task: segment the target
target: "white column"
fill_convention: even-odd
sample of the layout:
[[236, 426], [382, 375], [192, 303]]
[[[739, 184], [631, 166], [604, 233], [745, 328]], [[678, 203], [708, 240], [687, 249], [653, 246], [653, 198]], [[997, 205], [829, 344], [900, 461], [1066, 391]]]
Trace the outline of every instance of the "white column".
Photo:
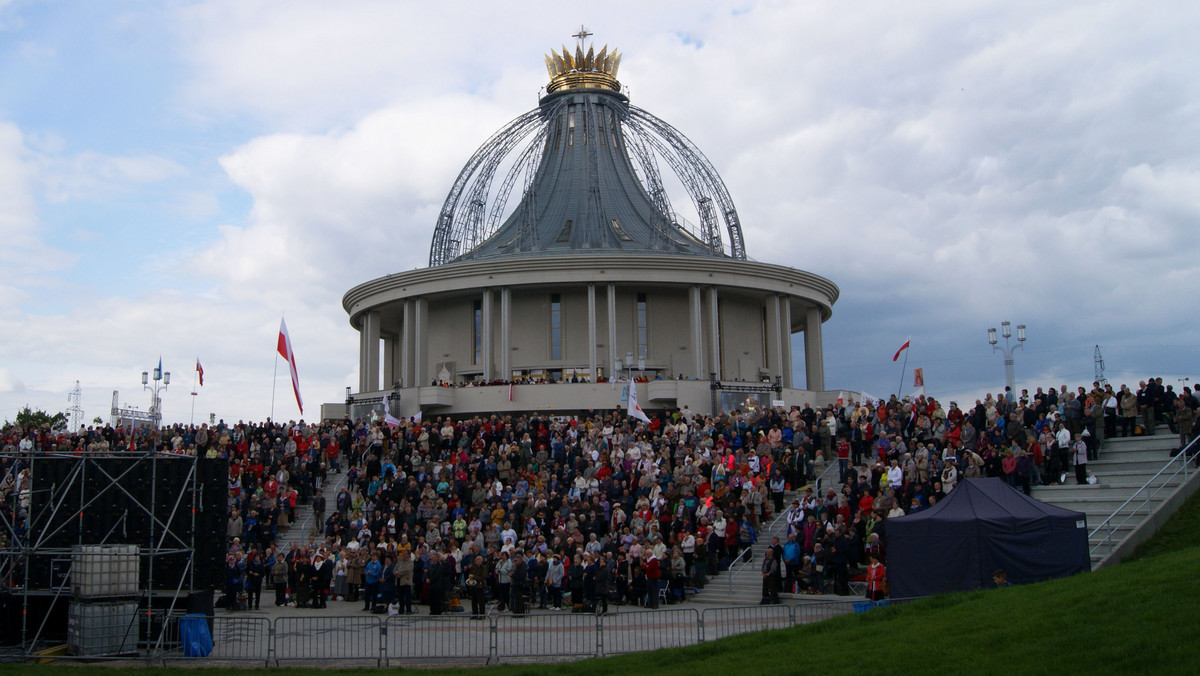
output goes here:
[[415, 298], [414, 307], [414, 363], [413, 370], [414, 386], [428, 386], [430, 381], [427, 371], [428, 365], [427, 354], [428, 350], [427, 337], [427, 319], [428, 301], [423, 297]]
[[766, 348], [769, 354], [763, 356], [772, 379], [782, 375], [782, 347], [780, 323], [779, 319], [780, 311], [780, 298], [778, 294], [773, 294], [767, 300], [765, 311], [766, 326], [762, 328], [766, 331]]
[[614, 365], [616, 360], [620, 358], [617, 343], [616, 318], [616, 294], [615, 283], [609, 283], [607, 291], [608, 318], [609, 372], [608, 376], [610, 380], [617, 376]]
[[400, 342], [401, 359], [400, 370], [400, 379], [404, 387], [414, 387], [412, 365], [414, 350], [413, 342], [415, 335], [413, 329], [414, 315], [412, 299], [405, 299], [403, 305], [403, 312]]
[[785, 297], [782, 300], [782, 312], [781, 323], [783, 346], [783, 363], [782, 367], [783, 381], [783, 387], [789, 388], [793, 387], [793, 364], [792, 345], [791, 302], [789, 298]]
[[819, 307], [813, 306], [807, 308], [805, 329], [806, 389], [813, 391], [824, 391], [823, 354], [821, 331], [821, 312]]
[[597, 349], [596, 295], [595, 283], [589, 283], [587, 289], [588, 334], [589, 346], [589, 369], [591, 382], [595, 382], [598, 362]]
[[689, 315], [690, 341], [689, 349], [693, 350], [694, 360], [694, 377], [702, 380], [707, 379], [707, 374], [704, 369], [704, 348], [702, 310], [702, 295], [699, 285], [692, 285], [689, 290], [690, 311]]
[[383, 374], [381, 384], [383, 389], [387, 390], [391, 388], [395, 380], [397, 380], [397, 369], [398, 347], [399, 339], [395, 336], [388, 336], [383, 339]]
[[718, 305], [719, 301], [717, 287], [709, 287], [710, 320], [711, 364], [710, 370], [716, 373], [718, 380], [723, 379], [722, 372], [721, 347], [719, 319], [719, 309]]
[[510, 380], [512, 371], [511, 366], [511, 355], [510, 336], [511, 318], [510, 314], [511, 302], [511, 289], [506, 287], [501, 289], [500, 306], [500, 323], [501, 327], [500, 344], [500, 371], [500, 380]]
[[492, 289], [484, 289], [481, 304], [481, 341], [482, 377], [484, 382], [492, 381], [493, 375], [492, 323]]
[[359, 374], [358, 387], [358, 392], [362, 392], [367, 391], [367, 377], [368, 369], [367, 356], [369, 350], [367, 340], [368, 332], [366, 315], [364, 314], [359, 323], [359, 365], [358, 370]]
[[379, 389], [380, 350], [380, 319], [378, 311], [367, 311], [362, 314], [361, 335], [362, 345], [361, 349], [362, 355], [361, 365], [363, 370], [360, 374], [360, 391], [372, 392]]

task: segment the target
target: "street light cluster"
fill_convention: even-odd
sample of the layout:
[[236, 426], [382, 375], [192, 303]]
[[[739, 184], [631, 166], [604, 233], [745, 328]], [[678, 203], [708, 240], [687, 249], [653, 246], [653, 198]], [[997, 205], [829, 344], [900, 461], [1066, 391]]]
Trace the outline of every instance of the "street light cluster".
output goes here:
[[162, 419], [160, 389], [164, 390], [169, 386], [171, 373], [162, 371], [161, 364], [153, 369], [153, 386], [150, 385], [150, 372], [143, 371], [141, 375], [141, 381], [145, 390], [151, 390], [152, 396], [150, 411], [150, 415], [155, 421], [155, 426], [160, 428]]
[[1012, 334], [1010, 322], [1006, 320], [1001, 323], [1001, 335], [1004, 339], [1004, 347], [998, 346], [997, 331], [995, 327], [988, 328], [988, 342], [993, 346], [993, 352], [1001, 351], [1005, 357], [1005, 371], [1008, 396], [1015, 397], [1016, 393], [1013, 352], [1022, 347], [1027, 338], [1026, 333], [1026, 326], [1022, 324], [1017, 325], [1017, 344], [1011, 346], [1010, 341]]

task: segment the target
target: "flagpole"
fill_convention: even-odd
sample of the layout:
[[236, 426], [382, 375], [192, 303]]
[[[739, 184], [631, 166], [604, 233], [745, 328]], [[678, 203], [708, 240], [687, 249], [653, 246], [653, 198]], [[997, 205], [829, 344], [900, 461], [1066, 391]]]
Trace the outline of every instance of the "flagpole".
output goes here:
[[[190, 420], [190, 425], [194, 427], [194, 411], [196, 398], [198, 394], [197, 389], [198, 369], [194, 369], [194, 378], [193, 389], [191, 393], [192, 397], [191, 415]], [[197, 356], [197, 365], [199, 365], [199, 361]]]
[[904, 361], [902, 366], [902, 370], [901, 374], [900, 381], [897, 393], [897, 397], [901, 397], [900, 396], [902, 392], [903, 384], [906, 372], [907, 358], [908, 353], [910, 349], [904, 349]]
[[275, 357], [275, 361], [273, 377], [270, 420], [274, 423], [274, 418], [273, 414], [275, 399], [275, 395], [277, 376], [278, 361], [279, 357], [278, 350], [276, 350]]

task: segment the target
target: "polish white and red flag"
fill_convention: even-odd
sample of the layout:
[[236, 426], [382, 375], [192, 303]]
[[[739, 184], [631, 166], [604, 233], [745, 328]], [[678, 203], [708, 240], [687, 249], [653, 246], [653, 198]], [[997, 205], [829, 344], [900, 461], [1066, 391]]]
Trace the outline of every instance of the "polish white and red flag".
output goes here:
[[197, 358], [196, 366], [196, 370], [198, 374], [199, 385], [202, 386], [204, 385], [204, 372], [203, 368], [199, 359]]
[[651, 422], [647, 415], [638, 403], [637, 383], [631, 380], [629, 383], [629, 389], [627, 415], [631, 418], [637, 419], [647, 423]]
[[277, 351], [289, 364], [294, 392], [300, 413], [303, 414], [303, 405], [301, 396], [299, 390], [298, 375], [295, 357], [293, 349], [287, 329], [285, 321], [281, 319], [281, 324], [278, 338]]
[[893, 362], [898, 361], [899, 357], [904, 351], [910, 347], [911, 338], [908, 338], [903, 344], [896, 352], [893, 358]]

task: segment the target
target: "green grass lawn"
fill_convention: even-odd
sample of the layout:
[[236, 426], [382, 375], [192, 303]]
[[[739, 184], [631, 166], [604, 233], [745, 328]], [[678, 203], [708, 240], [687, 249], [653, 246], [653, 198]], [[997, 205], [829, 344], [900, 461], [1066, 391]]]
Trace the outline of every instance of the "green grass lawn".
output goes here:
[[[1074, 673], [1103, 674], [1146, 673], [1197, 673], [1200, 669], [1200, 642], [1194, 633], [1200, 601], [1200, 493], [1180, 510], [1159, 535], [1141, 547], [1136, 560], [1098, 572], [1034, 585], [949, 595], [839, 618], [809, 626], [737, 636], [692, 647], [551, 665], [511, 665], [463, 670], [421, 670], [425, 674], [457, 674], [573, 676], [644, 673], [668, 675], [803, 674], [985, 674]], [[32, 674], [39, 676], [78, 673], [81, 665], [0, 665], [0, 674]], [[361, 674], [364, 670], [280, 669], [272, 673]], [[238, 674], [246, 669], [188, 669], [187, 674]], [[139, 674], [156, 674], [168, 670], [147, 668]]]

